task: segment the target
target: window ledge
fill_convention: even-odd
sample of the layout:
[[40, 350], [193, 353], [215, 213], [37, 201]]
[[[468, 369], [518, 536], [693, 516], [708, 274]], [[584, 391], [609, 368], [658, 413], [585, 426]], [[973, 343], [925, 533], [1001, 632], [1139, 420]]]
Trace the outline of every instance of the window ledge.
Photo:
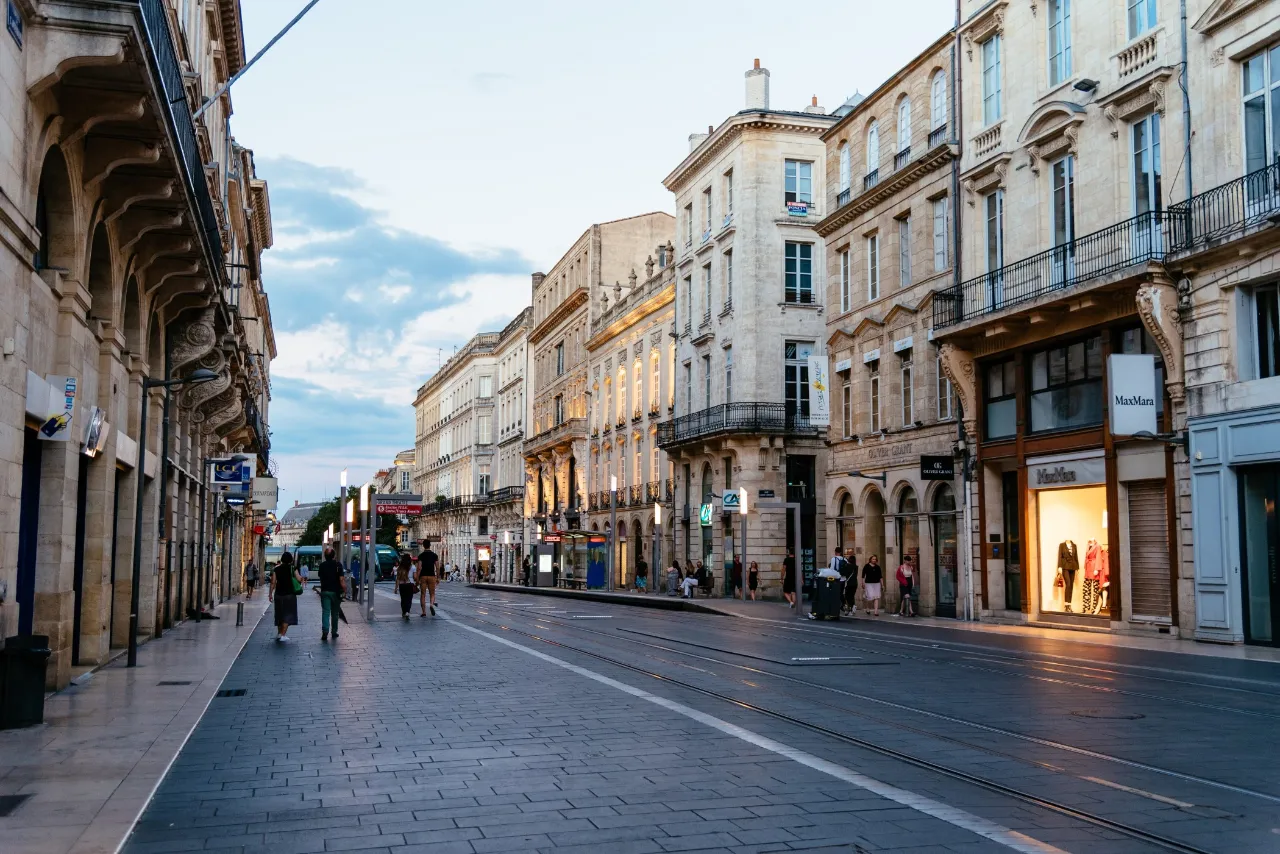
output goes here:
[[823, 306], [819, 303], [815, 302], [811, 303], [802, 303], [782, 301], [777, 304], [784, 313], [787, 309], [809, 310], [813, 310], [820, 314], [823, 312]]

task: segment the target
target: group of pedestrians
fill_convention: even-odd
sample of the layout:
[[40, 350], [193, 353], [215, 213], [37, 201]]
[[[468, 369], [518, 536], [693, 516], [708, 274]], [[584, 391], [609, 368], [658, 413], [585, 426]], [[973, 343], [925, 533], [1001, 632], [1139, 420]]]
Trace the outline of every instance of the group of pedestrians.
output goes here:
[[[846, 552], [837, 547], [830, 563], [823, 571], [830, 577], [839, 577], [843, 584], [843, 614], [850, 615], [856, 614], [859, 585], [859, 574], [856, 564], [846, 556]], [[877, 555], [871, 555], [861, 570], [861, 587], [865, 613], [878, 617], [880, 613], [880, 601], [883, 596], [884, 572]], [[899, 586], [900, 600], [896, 616], [916, 617], [912, 598], [917, 588], [914, 560], [911, 555], [905, 555], [895, 574], [895, 579]]]
[[415, 591], [419, 594], [421, 616], [426, 617], [429, 606], [431, 616], [436, 616], [436, 597], [437, 593], [439, 557], [430, 547], [430, 541], [424, 540], [422, 544], [422, 550], [416, 558], [406, 553], [400, 555], [396, 569], [396, 582], [401, 604], [402, 619], [409, 620]]

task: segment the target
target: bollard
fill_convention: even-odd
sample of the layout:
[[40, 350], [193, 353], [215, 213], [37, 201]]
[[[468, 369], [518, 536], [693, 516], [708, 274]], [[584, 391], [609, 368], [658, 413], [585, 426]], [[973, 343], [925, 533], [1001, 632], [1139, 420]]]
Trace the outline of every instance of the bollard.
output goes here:
[[244, 602], [237, 602], [236, 622], [236, 626], [239, 627], [244, 625]]

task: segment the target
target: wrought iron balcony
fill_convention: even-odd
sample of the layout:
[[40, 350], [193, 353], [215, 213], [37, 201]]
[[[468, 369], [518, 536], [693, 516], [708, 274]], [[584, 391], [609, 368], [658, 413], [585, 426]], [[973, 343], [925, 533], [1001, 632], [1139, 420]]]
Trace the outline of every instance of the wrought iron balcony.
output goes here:
[[957, 286], [937, 291], [933, 305], [933, 323], [936, 330], [1034, 300], [1140, 264], [1164, 259], [1167, 242], [1168, 213], [1156, 211], [1140, 215], [968, 280]]
[[1280, 160], [1271, 165], [1172, 205], [1166, 211], [1169, 228], [1168, 253], [1172, 255], [1204, 250], [1218, 245], [1264, 223], [1280, 223]]
[[864, 191], [876, 186], [879, 182], [879, 171], [877, 169], [869, 172], [864, 176], [863, 187]]
[[839, 207], [849, 202], [851, 198], [851, 188], [845, 188], [840, 191], [837, 196], [836, 206]]
[[631, 506], [640, 506], [643, 502], [644, 493], [642, 484], [632, 484], [629, 488], [629, 494], [630, 498], [629, 502]]
[[664, 488], [665, 502], [670, 505], [674, 500], [674, 478], [667, 478], [664, 482]]
[[594, 511], [600, 509], [598, 497], [598, 493], [594, 492], [588, 494], [588, 511]]
[[665, 448], [685, 442], [728, 433], [771, 434], [814, 434], [827, 428], [811, 426], [809, 416], [789, 412], [786, 403], [743, 402], [718, 405], [659, 424], [657, 428], [657, 440], [659, 447]]
[[894, 172], [898, 171], [905, 167], [910, 162], [911, 154], [911, 148], [909, 146], [896, 153], [894, 160]]
[[489, 493], [488, 497], [489, 503], [497, 504], [518, 501], [522, 501], [524, 496], [524, 486], [507, 486]]
[[649, 482], [644, 485], [645, 491], [645, 503], [656, 503], [660, 500], [661, 486], [661, 482]]
[[944, 143], [947, 138], [947, 127], [945, 124], [930, 131], [928, 138], [928, 148], [932, 149]]

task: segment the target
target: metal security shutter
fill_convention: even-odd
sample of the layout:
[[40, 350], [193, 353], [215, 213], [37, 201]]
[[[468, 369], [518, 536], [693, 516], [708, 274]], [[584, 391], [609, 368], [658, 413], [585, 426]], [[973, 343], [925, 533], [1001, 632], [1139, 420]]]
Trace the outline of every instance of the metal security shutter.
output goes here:
[[1129, 552], [1131, 573], [1132, 611], [1134, 617], [1169, 619], [1171, 615], [1168, 529], [1165, 482], [1158, 480], [1126, 483], [1128, 490]]

